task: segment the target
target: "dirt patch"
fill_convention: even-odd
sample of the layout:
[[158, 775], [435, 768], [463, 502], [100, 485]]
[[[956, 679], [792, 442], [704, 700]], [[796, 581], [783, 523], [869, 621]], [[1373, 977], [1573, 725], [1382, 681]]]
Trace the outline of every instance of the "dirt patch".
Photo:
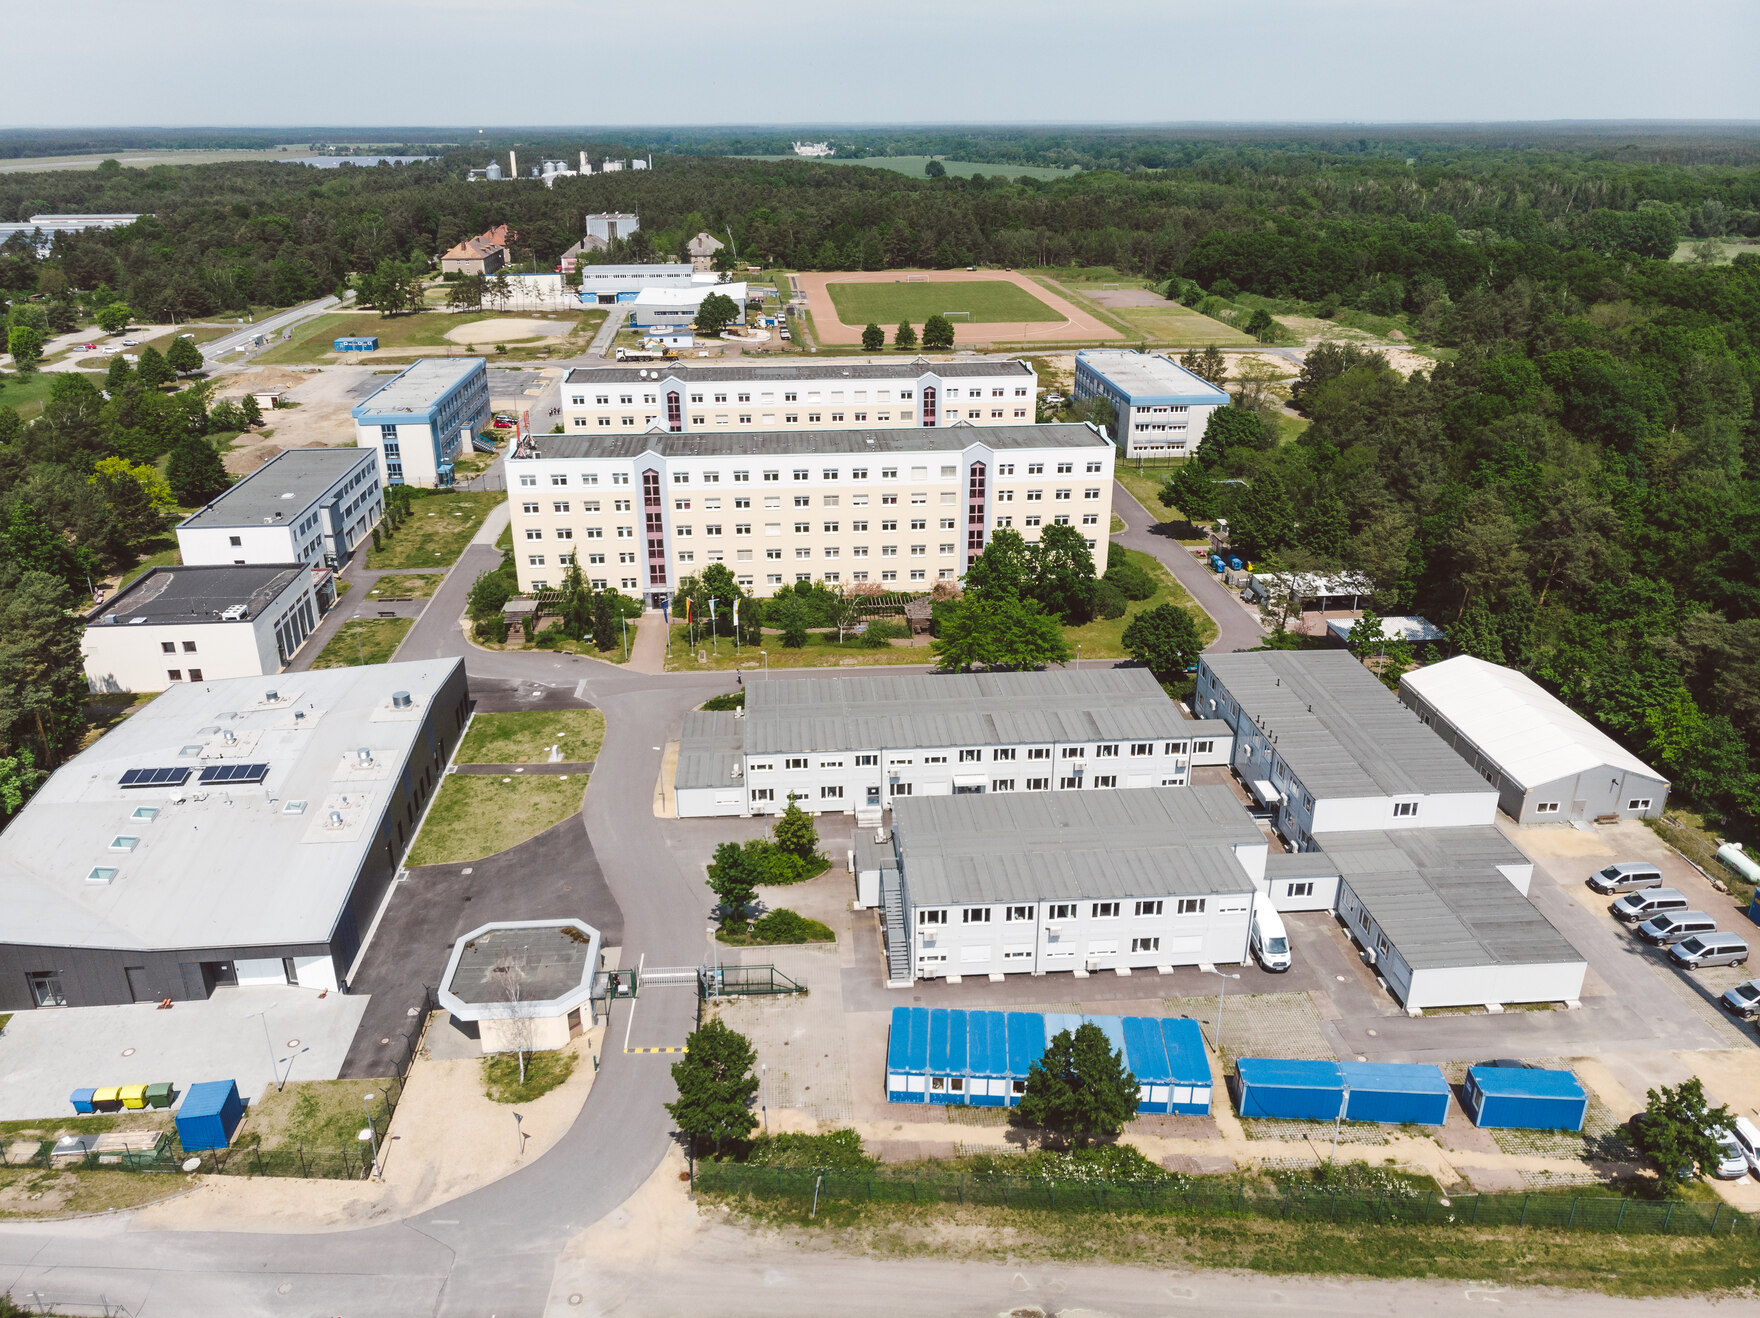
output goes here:
[[864, 326], [843, 324], [827, 291], [827, 284], [901, 282], [908, 277], [925, 277], [930, 282], [1011, 282], [1066, 318], [1060, 322], [955, 322], [956, 346], [968, 348], [994, 342], [1076, 342], [1120, 339], [1118, 332], [1043, 285], [1013, 271], [981, 270], [920, 272], [895, 271], [803, 273], [790, 276], [807, 300], [818, 336], [824, 344], [859, 344]]
[[554, 320], [522, 318], [501, 318], [473, 322], [446, 330], [444, 337], [452, 342], [468, 345], [510, 342], [551, 337], [561, 339], [569, 333], [570, 325]]
[[215, 395], [217, 399], [238, 399], [250, 393], [273, 389], [292, 390], [306, 383], [309, 377], [305, 374], [279, 367], [267, 366], [223, 377]]
[[1083, 289], [1084, 295], [1100, 305], [1110, 307], [1153, 307], [1163, 305], [1167, 299], [1152, 290], [1137, 288], [1108, 289], [1088, 287]]

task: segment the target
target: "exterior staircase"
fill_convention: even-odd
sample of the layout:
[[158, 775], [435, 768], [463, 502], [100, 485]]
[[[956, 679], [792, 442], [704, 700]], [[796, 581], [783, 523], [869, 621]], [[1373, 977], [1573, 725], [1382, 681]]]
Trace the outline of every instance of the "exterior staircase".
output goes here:
[[910, 964], [910, 945], [906, 926], [902, 884], [898, 875], [887, 870], [881, 876], [881, 903], [888, 970], [886, 988], [909, 988], [913, 981]]

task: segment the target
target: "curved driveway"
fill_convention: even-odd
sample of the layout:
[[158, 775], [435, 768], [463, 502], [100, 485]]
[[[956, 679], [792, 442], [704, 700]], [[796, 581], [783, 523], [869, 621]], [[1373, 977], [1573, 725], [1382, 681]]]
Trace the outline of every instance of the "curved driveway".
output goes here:
[[1122, 482], [1115, 482], [1114, 511], [1127, 523], [1127, 531], [1113, 535], [1112, 539], [1128, 548], [1149, 554], [1165, 565], [1198, 604], [1217, 624], [1218, 636], [1206, 649], [1218, 653], [1257, 648], [1265, 636], [1255, 617], [1243, 607], [1236, 594], [1167, 533], [1168, 526], [1146, 509]]

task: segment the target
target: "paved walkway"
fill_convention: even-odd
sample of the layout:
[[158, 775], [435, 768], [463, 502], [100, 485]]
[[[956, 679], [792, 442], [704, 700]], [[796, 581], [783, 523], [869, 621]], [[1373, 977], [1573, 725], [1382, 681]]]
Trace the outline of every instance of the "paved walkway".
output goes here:
[[1112, 540], [1134, 550], [1147, 553], [1165, 565], [1196, 602], [1218, 626], [1218, 636], [1206, 649], [1217, 653], [1256, 648], [1264, 642], [1264, 629], [1226, 586], [1198, 562], [1168, 532], [1168, 526], [1148, 511], [1122, 483], [1115, 482], [1114, 511], [1126, 522], [1127, 530], [1112, 536]]
[[626, 667], [629, 671], [647, 674], [659, 674], [664, 672], [666, 652], [666, 640], [668, 628], [661, 613], [656, 610], [649, 610], [643, 614], [635, 643]]
[[617, 306], [611, 309], [605, 321], [591, 342], [587, 351], [589, 355], [607, 359], [611, 354], [612, 345], [616, 335], [627, 319], [628, 307]]

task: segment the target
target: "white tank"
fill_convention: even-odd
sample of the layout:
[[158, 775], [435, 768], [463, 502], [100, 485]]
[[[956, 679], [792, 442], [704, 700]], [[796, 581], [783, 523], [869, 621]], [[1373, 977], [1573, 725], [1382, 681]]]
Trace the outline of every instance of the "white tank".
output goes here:
[[1718, 849], [1716, 855], [1720, 861], [1752, 883], [1760, 883], [1760, 865], [1748, 856], [1741, 843], [1728, 843]]

